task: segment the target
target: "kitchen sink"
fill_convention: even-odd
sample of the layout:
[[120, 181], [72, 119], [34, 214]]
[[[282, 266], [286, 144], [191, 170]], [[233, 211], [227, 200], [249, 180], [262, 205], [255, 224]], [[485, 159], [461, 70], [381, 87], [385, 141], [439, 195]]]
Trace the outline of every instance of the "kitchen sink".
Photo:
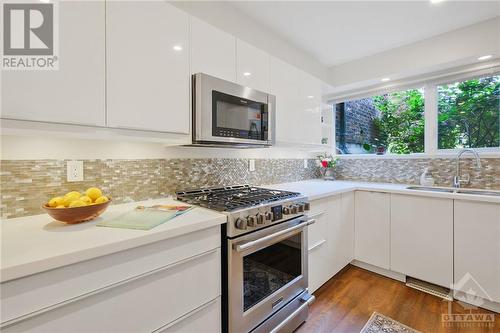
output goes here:
[[455, 189], [451, 188], [446, 188], [432, 187], [414, 186], [409, 186], [405, 188], [411, 190], [430, 191], [435, 192], [454, 193], [455, 191]]
[[435, 192], [450, 193], [454, 193], [474, 195], [500, 196], [500, 191], [485, 190], [477, 189], [457, 188], [459, 189], [451, 188], [432, 187], [418, 186], [409, 186], [405, 188], [411, 190], [428, 191]]

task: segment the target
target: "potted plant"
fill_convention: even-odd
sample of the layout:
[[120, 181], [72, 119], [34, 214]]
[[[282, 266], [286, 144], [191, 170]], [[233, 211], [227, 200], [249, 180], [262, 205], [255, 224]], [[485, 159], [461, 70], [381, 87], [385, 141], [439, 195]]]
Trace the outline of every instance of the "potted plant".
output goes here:
[[326, 180], [335, 180], [334, 173], [338, 160], [340, 159], [338, 157], [334, 157], [330, 154], [325, 154], [318, 156], [319, 162], [323, 170], [323, 179]]

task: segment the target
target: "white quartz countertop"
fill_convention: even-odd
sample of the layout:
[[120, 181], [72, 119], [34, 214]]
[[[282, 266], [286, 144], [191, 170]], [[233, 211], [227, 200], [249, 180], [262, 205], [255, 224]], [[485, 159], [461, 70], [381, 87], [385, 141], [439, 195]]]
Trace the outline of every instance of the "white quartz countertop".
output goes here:
[[327, 181], [319, 179], [286, 183], [267, 185], [263, 187], [299, 192], [308, 197], [309, 201], [333, 195], [347, 192], [357, 190], [373, 191], [391, 193], [430, 197], [445, 198], [464, 200], [490, 202], [500, 204], [500, 197], [484, 195], [477, 195], [458, 193], [448, 193], [406, 189], [407, 186], [415, 186], [411, 185], [386, 183], [357, 182], [353, 181]]
[[148, 231], [105, 227], [97, 227], [96, 224], [103, 219], [108, 219], [131, 210], [138, 205], [150, 206], [157, 204], [184, 204], [169, 198], [115, 205], [110, 206], [107, 211], [95, 220], [78, 224], [67, 224], [55, 221], [47, 214], [3, 220], [1, 222], [1, 248], [0, 281], [6, 281], [74, 263], [113, 253], [208, 228], [225, 223], [227, 219], [224, 214], [198, 207], [187, 212]]

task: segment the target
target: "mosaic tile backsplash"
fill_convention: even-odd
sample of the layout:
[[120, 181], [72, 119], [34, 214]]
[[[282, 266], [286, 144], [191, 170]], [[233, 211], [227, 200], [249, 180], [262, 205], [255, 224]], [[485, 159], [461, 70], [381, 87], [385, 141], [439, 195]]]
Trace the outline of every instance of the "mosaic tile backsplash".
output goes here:
[[[314, 159], [308, 160], [309, 167], [304, 170], [303, 159], [255, 159], [256, 171], [248, 172], [248, 159], [234, 159], [215, 158], [211, 159], [152, 159], [130, 160], [84, 160], [84, 182], [66, 183], [66, 160], [4, 160], [0, 162], [0, 179], [1, 193], [0, 214], [3, 219], [33, 215], [42, 213], [41, 204], [56, 195], [61, 195], [72, 190], [82, 191], [91, 186], [98, 186], [117, 203], [158, 198], [173, 194], [178, 190], [194, 188], [247, 183], [257, 185], [297, 181], [322, 177]], [[336, 173], [337, 179], [397, 183], [418, 184], [420, 175], [425, 167], [429, 168], [438, 186], [450, 186], [455, 170], [455, 159], [340, 159]], [[481, 171], [477, 171], [469, 158], [462, 161], [462, 171], [471, 175], [471, 187], [500, 190], [500, 158], [483, 158]]]
[[43, 212], [40, 206], [53, 196], [62, 195], [73, 190], [82, 191], [91, 186], [98, 186], [117, 203], [143, 200], [162, 197], [176, 193], [175, 191], [201, 187], [240, 184], [246, 183], [256, 185], [296, 181], [316, 178], [320, 176], [314, 160], [308, 160], [309, 167], [305, 170], [303, 159], [255, 159], [255, 172], [248, 172], [249, 159], [215, 159], [161, 159], [127, 160], [84, 160], [84, 181], [67, 183], [66, 178], [66, 160], [2, 160], [0, 166], [0, 175], [1, 197], [0, 211], [2, 219], [39, 214]]
[[[447, 158], [421, 159], [399, 159], [340, 159], [336, 172], [336, 178], [340, 180], [352, 180], [376, 182], [413, 184], [419, 184], [420, 175], [427, 166], [435, 181], [435, 185], [449, 187], [456, 172], [456, 160]], [[500, 158], [481, 158], [481, 169], [477, 171], [473, 159], [468, 158], [461, 160], [461, 170], [462, 174], [470, 173], [471, 184], [463, 186], [467, 187], [500, 190]]]

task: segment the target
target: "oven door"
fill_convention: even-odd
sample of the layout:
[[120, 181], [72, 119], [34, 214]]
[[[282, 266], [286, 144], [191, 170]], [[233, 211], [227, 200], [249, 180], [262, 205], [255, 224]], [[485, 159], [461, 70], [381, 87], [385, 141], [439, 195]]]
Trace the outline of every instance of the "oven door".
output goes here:
[[274, 144], [275, 96], [202, 73], [193, 75], [193, 139], [194, 143], [206, 144], [215, 143], [230, 145], [268, 146]]
[[249, 332], [271, 315], [279, 310], [305, 290], [308, 284], [307, 269], [307, 225], [315, 222], [303, 216], [272, 227], [228, 241], [228, 318], [229, 332]]

